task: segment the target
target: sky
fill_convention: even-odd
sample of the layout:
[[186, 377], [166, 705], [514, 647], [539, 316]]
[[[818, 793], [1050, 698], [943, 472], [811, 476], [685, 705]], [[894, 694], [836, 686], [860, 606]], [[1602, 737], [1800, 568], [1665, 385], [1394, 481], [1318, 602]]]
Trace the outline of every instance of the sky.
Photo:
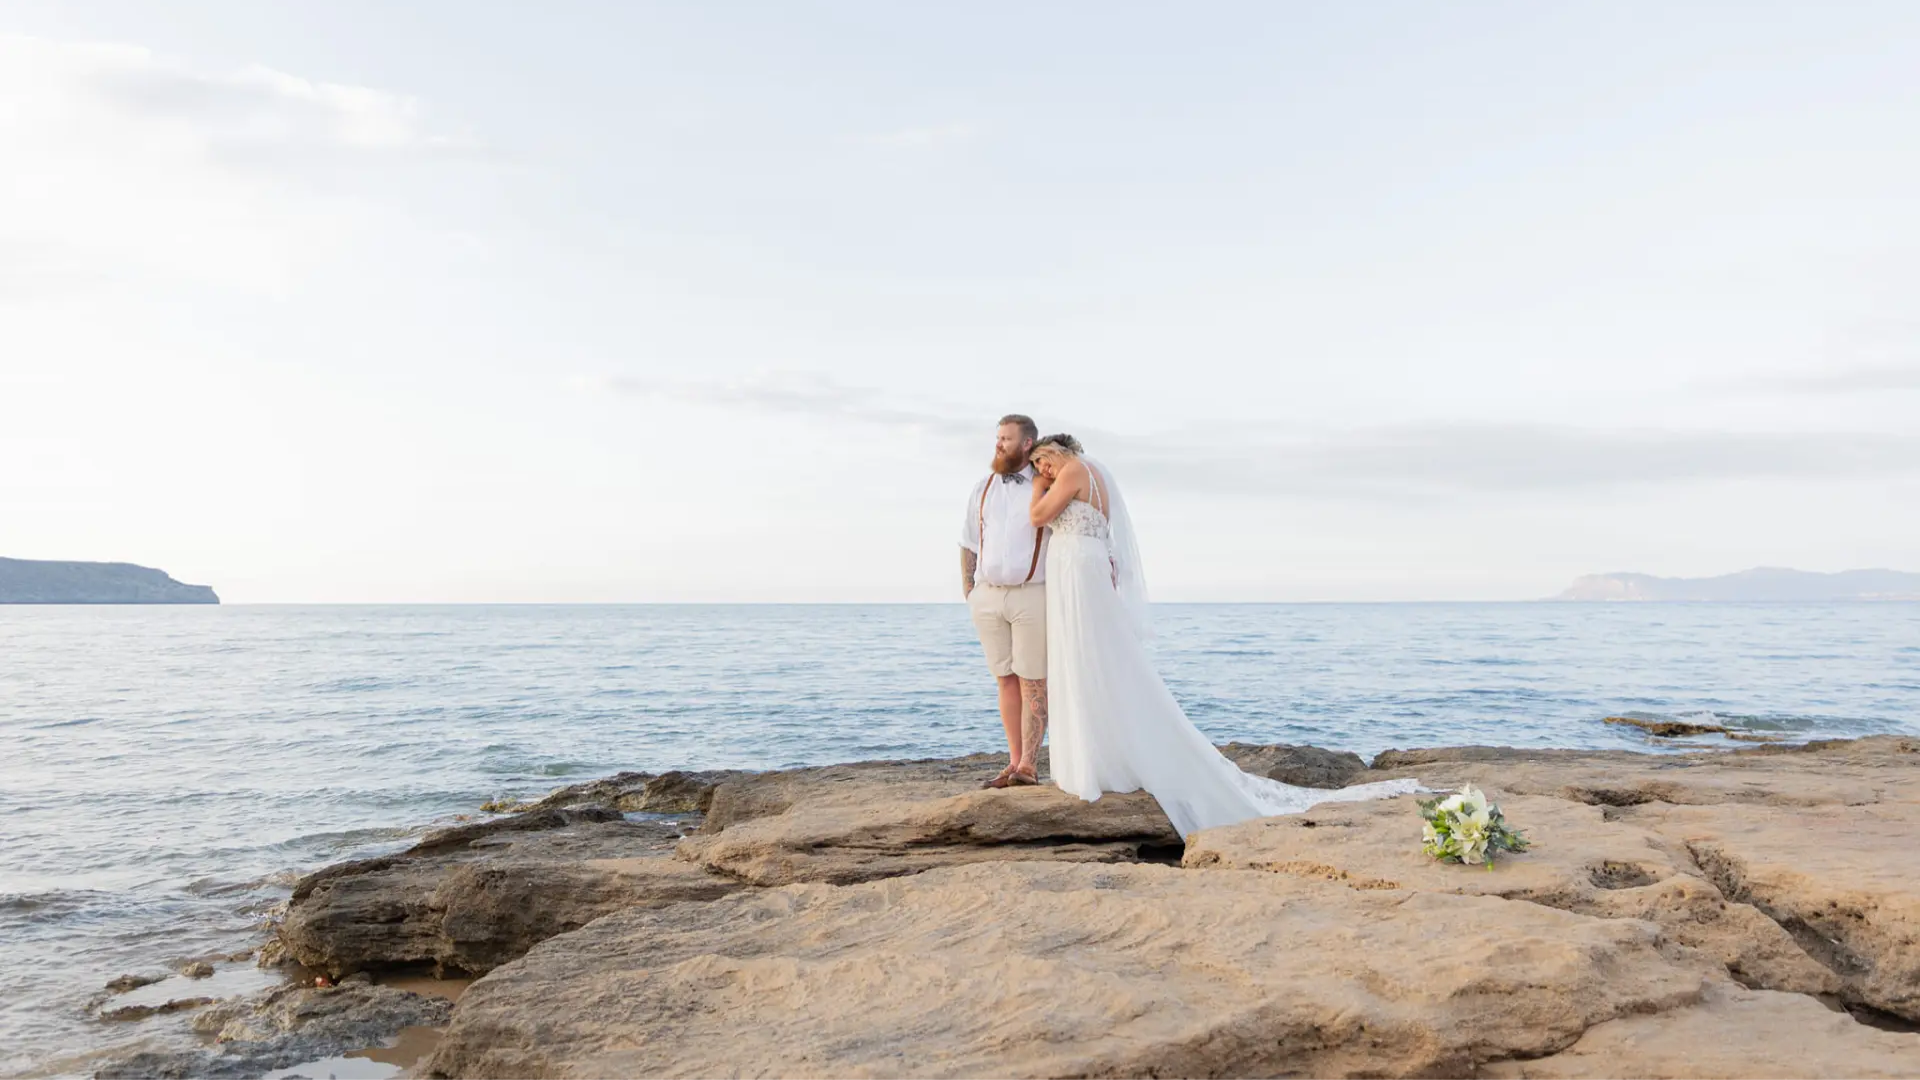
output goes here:
[[0, 556], [142, 562], [241, 602], [917, 601], [958, 599], [957, 535], [1002, 412], [1079, 436], [1128, 492], [1156, 599], [1204, 601], [1531, 599], [1594, 571], [1706, 576], [1756, 566], [1920, 568], [1920, 4], [1888, 3], [646, 3], [330, 0], [0, 2]]

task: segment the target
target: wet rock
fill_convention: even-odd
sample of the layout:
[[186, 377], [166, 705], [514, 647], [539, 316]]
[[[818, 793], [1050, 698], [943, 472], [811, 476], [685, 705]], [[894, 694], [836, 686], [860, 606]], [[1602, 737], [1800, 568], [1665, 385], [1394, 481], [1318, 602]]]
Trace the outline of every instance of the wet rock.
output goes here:
[[112, 1060], [100, 1066], [93, 1074], [96, 1080], [188, 1080], [192, 1078], [251, 1077], [272, 1069], [272, 1064], [253, 1067], [238, 1062], [216, 1064], [217, 1054], [205, 1051], [142, 1051]]
[[1222, 753], [1246, 771], [1295, 786], [1314, 788], [1339, 788], [1364, 777], [1369, 765], [1358, 754], [1328, 750], [1308, 745], [1254, 745], [1230, 743], [1220, 748]]
[[207, 997], [173, 999], [157, 1005], [128, 1005], [100, 1012], [99, 1019], [114, 1022], [125, 1022], [142, 1020], [158, 1015], [170, 1014], [199, 1008], [212, 1004], [214, 999]]
[[672, 771], [665, 773], [623, 772], [607, 778], [561, 788], [527, 806], [532, 809], [598, 806], [628, 812], [671, 814], [705, 813], [716, 785], [729, 780], [754, 774], [733, 770], [712, 771]]
[[107, 982], [104, 987], [106, 992], [114, 994], [124, 993], [163, 981], [166, 975], [148, 975], [124, 974]]
[[[590, 808], [582, 810], [546, 810], [523, 816], [522, 822], [489, 822], [436, 834], [405, 854], [329, 868], [300, 882], [276, 935], [288, 958], [337, 978], [358, 971], [429, 968], [443, 974], [479, 974], [518, 956], [543, 938], [573, 930], [612, 910], [715, 898], [738, 888], [737, 883], [668, 856], [681, 831], [669, 823], [620, 821], [617, 812]], [[542, 832], [526, 822], [559, 824]]]
[[1730, 900], [1695, 865], [1686, 847], [1635, 823], [1609, 819], [1601, 807], [1537, 796], [1499, 798], [1509, 822], [1524, 832], [1533, 845], [1528, 852], [1501, 856], [1490, 869], [1437, 862], [1419, 850], [1422, 823], [1413, 797], [1365, 803], [1328, 804], [1302, 815], [1268, 818], [1191, 835], [1183, 861], [1190, 868], [1245, 869], [1332, 881], [1357, 890], [1394, 890], [1500, 896], [1600, 918], [1645, 919], [1661, 927], [1676, 942], [1702, 950], [1723, 964], [1730, 976], [1748, 985], [1811, 994], [1835, 992], [1841, 987], [1835, 975], [1808, 955], [1780, 925], [1752, 905]]
[[1544, 748], [1521, 748], [1494, 746], [1465, 746], [1400, 750], [1388, 749], [1375, 756], [1371, 764], [1372, 770], [1397, 772], [1412, 768], [1440, 764], [1530, 764], [1568, 766], [1638, 765], [1646, 762], [1648, 755], [1631, 751], [1602, 751]]
[[192, 979], [202, 979], [211, 977], [214, 973], [214, 968], [210, 963], [203, 961], [195, 961], [183, 965], [180, 972], [183, 976]]
[[212, 1034], [219, 1043], [268, 1044], [297, 1033], [307, 1044], [300, 1048], [307, 1051], [314, 1040], [326, 1040], [333, 1046], [358, 1047], [378, 1045], [404, 1027], [445, 1025], [451, 1015], [452, 1003], [443, 998], [426, 996], [365, 981], [347, 980], [329, 990], [299, 986], [276, 989], [260, 1000], [205, 1014], [196, 1019], [196, 1030]]
[[145, 1077], [249, 1077], [390, 1042], [406, 1027], [441, 1026], [448, 1021], [452, 1006], [448, 1000], [365, 984], [326, 989], [292, 986], [278, 988], [258, 997], [223, 1003], [196, 1015], [193, 1030], [216, 1039], [217, 1049], [136, 1053], [102, 1066], [94, 1076], [109, 1079]]
[[1731, 730], [1721, 725], [1699, 724], [1677, 721], [1660, 721], [1620, 716], [1611, 716], [1603, 719], [1605, 724], [1635, 727], [1656, 738], [1680, 738], [1710, 734], [1731, 735]]
[[450, 1077], [650, 1075], [929, 1076], [1056, 1076], [1465, 1075], [1488, 1059], [1541, 1056], [1567, 1047], [1596, 1023], [1700, 1003], [1719, 969], [1697, 953], [1672, 951], [1646, 922], [1586, 918], [1539, 905], [1478, 896], [1356, 891], [1333, 883], [1272, 874], [1182, 870], [1161, 866], [1001, 863], [953, 868], [849, 887], [806, 885], [740, 894], [717, 902], [611, 915], [578, 932], [552, 939], [472, 985], [422, 1075]]

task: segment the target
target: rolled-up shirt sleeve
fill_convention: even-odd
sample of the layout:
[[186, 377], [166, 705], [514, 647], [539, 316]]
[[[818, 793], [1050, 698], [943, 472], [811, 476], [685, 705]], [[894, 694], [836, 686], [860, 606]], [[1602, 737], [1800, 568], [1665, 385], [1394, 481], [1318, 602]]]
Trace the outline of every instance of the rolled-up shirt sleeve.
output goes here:
[[981, 549], [980, 524], [980, 509], [985, 486], [989, 481], [984, 479], [973, 487], [969, 497], [960, 542], [962, 547], [978, 555]]

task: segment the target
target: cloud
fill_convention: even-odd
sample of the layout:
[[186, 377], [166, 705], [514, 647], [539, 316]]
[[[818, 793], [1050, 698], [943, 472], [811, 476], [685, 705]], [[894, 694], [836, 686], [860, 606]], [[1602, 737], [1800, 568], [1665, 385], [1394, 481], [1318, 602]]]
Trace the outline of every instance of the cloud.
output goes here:
[[[1399, 499], [1446, 494], [1587, 492], [1654, 485], [1788, 477], [1827, 478], [1920, 474], [1920, 438], [1842, 432], [1755, 432], [1602, 429], [1551, 425], [1469, 423], [1328, 430], [1280, 427], [1208, 432], [1204, 437], [1114, 432], [1088, 425], [1067, 423], [1095, 455], [1111, 460], [1135, 484], [1247, 495]], [[910, 428], [971, 451], [983, 442], [990, 417], [893, 404], [880, 391], [843, 385], [823, 375], [763, 375], [724, 382], [670, 382], [621, 376], [590, 383], [601, 389], [711, 407], [735, 407], [784, 416]]]
[[1362, 429], [1312, 434], [1187, 455], [1175, 452], [1144, 462], [1152, 477], [1165, 481], [1185, 476], [1206, 487], [1284, 494], [1399, 496], [1441, 493], [1547, 493], [1782, 477], [1827, 478], [1920, 473], [1920, 439], [1839, 432], [1753, 432], [1597, 429], [1567, 426], [1508, 424], [1457, 424]]
[[[229, 71], [205, 71], [137, 46], [0, 35], [0, 117], [5, 117], [7, 166], [0, 173], [0, 252], [31, 254], [30, 293], [87, 292], [137, 283], [210, 284], [239, 290], [284, 294], [300, 268], [341, 249], [365, 223], [367, 199], [352, 196], [351, 171], [379, 162], [471, 155], [483, 149], [475, 138], [436, 126], [418, 99], [376, 88], [314, 80], [256, 65]], [[23, 294], [18, 269], [0, 275], [0, 303]]]
[[1824, 372], [1762, 376], [1731, 384], [1731, 388], [1748, 392], [1778, 392], [1832, 395], [1920, 389], [1920, 364], [1881, 364], [1859, 366]]
[[668, 381], [621, 375], [576, 380], [576, 384], [589, 389], [711, 407], [743, 407], [767, 413], [819, 420], [845, 421], [914, 430], [938, 440], [979, 442], [990, 423], [931, 410], [889, 404], [879, 391], [847, 386], [823, 375], [813, 373], [763, 374], [719, 382]]
[[969, 121], [958, 121], [940, 125], [912, 127], [866, 137], [861, 141], [908, 150], [930, 149], [969, 142], [980, 134], [979, 125]]
[[371, 87], [312, 80], [256, 64], [228, 72], [204, 72], [141, 47], [115, 44], [59, 42], [18, 36], [0, 36], [0, 65], [30, 76], [44, 86], [41, 101], [79, 94], [89, 94], [112, 111], [189, 124], [194, 137], [210, 144], [301, 147], [367, 152], [473, 150], [479, 145], [471, 136], [431, 128], [423, 105], [417, 98]]

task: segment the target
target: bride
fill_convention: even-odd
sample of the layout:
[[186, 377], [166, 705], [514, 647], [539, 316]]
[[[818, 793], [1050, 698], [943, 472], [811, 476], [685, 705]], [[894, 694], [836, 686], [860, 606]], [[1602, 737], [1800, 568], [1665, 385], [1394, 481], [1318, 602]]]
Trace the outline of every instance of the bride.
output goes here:
[[1320, 803], [1378, 798], [1422, 790], [1416, 780], [1396, 780], [1332, 790], [1302, 788], [1246, 773], [1228, 759], [1190, 722], [1158, 674], [1144, 644], [1150, 635], [1145, 587], [1131, 521], [1107, 469], [1083, 455], [1081, 445], [1071, 435], [1051, 435], [1037, 441], [1030, 455], [1036, 472], [1031, 499], [1031, 522], [1052, 527], [1046, 557], [1046, 614], [1052, 775], [1057, 787], [1090, 802], [1105, 792], [1150, 791], [1180, 834], [1264, 816], [1299, 812]]

